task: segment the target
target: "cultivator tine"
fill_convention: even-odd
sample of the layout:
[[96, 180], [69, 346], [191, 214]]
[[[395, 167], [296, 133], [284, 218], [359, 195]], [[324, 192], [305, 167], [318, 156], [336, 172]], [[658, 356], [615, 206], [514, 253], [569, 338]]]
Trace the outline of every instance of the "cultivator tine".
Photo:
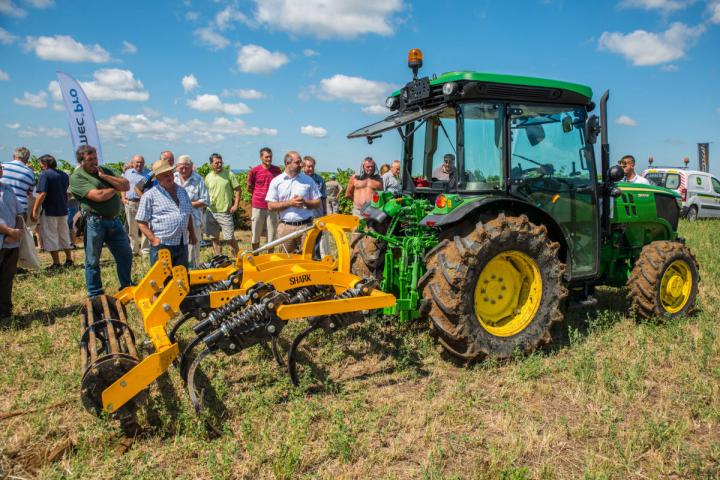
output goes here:
[[308, 335], [316, 330], [321, 328], [319, 324], [312, 324], [295, 337], [288, 352], [287, 369], [292, 383], [295, 387], [299, 387], [299, 379], [296, 367], [296, 354], [300, 344]]
[[274, 359], [278, 367], [282, 369], [286, 369], [286, 363], [282, 356], [280, 352], [280, 347], [278, 343], [278, 336], [273, 336], [271, 340], [271, 351]]
[[196, 413], [200, 413], [203, 407], [204, 389], [198, 393], [196, 387], [196, 383], [195, 379], [198, 367], [205, 357], [213, 353], [207, 348], [202, 351], [194, 358], [189, 367], [187, 379], [188, 379], [186, 388], [187, 388], [190, 399]]

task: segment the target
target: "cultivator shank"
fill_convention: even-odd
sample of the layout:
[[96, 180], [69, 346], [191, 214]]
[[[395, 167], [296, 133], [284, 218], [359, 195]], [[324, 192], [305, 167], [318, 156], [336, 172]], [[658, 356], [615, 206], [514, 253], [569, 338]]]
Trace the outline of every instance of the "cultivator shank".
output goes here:
[[[195, 374], [204, 357], [220, 352], [231, 356], [257, 344], [271, 344], [275, 360], [289, 371], [293, 384], [298, 382], [295, 354], [301, 341], [314, 330], [323, 329], [329, 333], [361, 320], [360, 312], [388, 307], [395, 303], [394, 296], [380, 292], [373, 278], [362, 279], [350, 273], [350, 256], [347, 233], [357, 227], [358, 218], [345, 215], [331, 215], [318, 219], [310, 226], [252, 252], [241, 253], [235, 260], [219, 256], [195, 270], [188, 271], [182, 266], [172, 266], [169, 252], [161, 250], [157, 261], [137, 286], [124, 289], [112, 300], [101, 297], [108, 305], [115, 305], [102, 319], [118, 317], [122, 319], [96, 321], [95, 309], [90, 309], [83, 324], [86, 332], [83, 336], [83, 365], [91, 374], [87, 389], [83, 378], [83, 400], [95, 414], [134, 408], [141, 393], [179, 357], [179, 371], [188, 388], [191, 400], [197, 411], [202, 407], [202, 394], [195, 388]], [[124, 304], [134, 302], [142, 316], [144, 329], [155, 351], [140, 361], [135, 348], [133, 334], [125, 321]], [[279, 351], [277, 340], [287, 321], [307, 317], [309, 325], [291, 344], [285, 363]], [[332, 237], [337, 248], [337, 258], [313, 259], [314, 246], [321, 232]], [[305, 235], [301, 253], [263, 253], [291, 237]], [[197, 322], [193, 327], [194, 338], [181, 351], [176, 337], [180, 327], [192, 318]], [[104, 366], [111, 359], [113, 367]], [[124, 343], [117, 344], [117, 338], [122, 338]], [[93, 347], [100, 337], [101, 345]], [[94, 298], [88, 305], [99, 302]], [[99, 351], [104, 355], [90, 354]]]

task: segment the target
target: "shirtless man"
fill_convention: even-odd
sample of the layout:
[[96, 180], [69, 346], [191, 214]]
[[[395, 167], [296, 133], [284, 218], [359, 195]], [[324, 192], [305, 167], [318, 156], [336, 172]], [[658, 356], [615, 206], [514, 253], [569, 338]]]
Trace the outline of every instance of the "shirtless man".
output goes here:
[[360, 216], [361, 208], [367, 203], [371, 201], [375, 191], [383, 190], [383, 186], [382, 179], [378, 172], [375, 162], [371, 157], [366, 157], [361, 164], [361, 174], [351, 176], [349, 180], [345, 196], [353, 201], [353, 215]]

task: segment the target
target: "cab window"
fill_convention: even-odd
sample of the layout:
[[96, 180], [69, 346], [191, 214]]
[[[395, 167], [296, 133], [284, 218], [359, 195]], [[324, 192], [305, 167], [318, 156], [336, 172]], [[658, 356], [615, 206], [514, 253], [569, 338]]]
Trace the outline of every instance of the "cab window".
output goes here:
[[716, 192], [714, 193], [720, 194], [720, 181], [714, 178], [712, 178], [712, 180], [713, 190]]

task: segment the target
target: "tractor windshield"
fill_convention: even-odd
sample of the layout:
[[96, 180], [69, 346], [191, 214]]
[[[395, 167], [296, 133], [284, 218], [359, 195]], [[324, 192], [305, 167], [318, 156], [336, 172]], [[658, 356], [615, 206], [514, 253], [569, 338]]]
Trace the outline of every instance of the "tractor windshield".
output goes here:
[[[410, 172], [416, 187], [446, 190], [471, 191], [498, 190], [503, 188], [502, 150], [503, 110], [502, 105], [487, 103], [466, 103], [456, 107], [449, 107], [412, 125], [408, 131], [408, 141], [405, 146], [411, 145]], [[463, 122], [464, 144], [464, 156], [458, 157], [458, 121]]]

